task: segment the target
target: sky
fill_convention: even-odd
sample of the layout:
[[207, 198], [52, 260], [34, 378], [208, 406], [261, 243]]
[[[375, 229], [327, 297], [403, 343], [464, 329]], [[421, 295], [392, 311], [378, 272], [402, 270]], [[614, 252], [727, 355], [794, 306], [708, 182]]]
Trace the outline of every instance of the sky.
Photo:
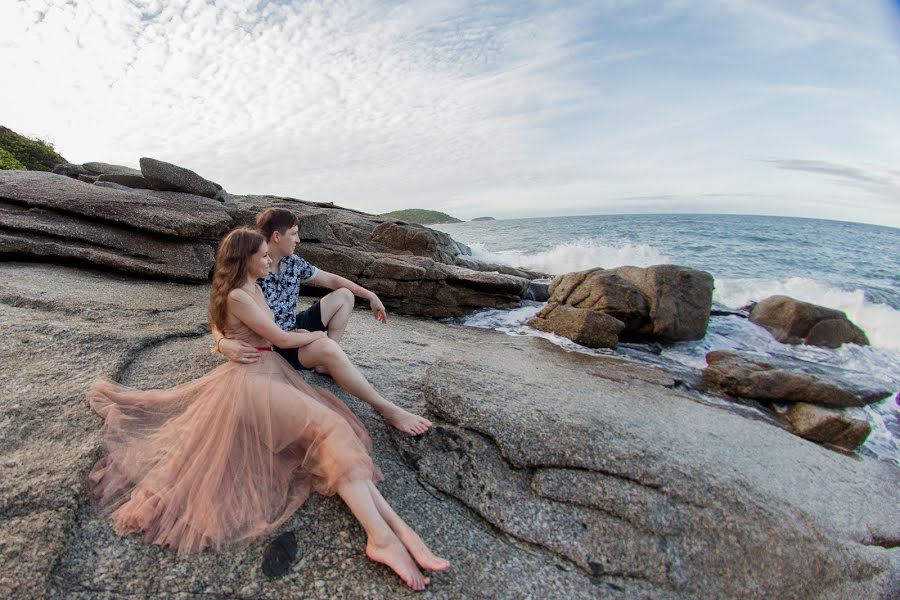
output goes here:
[[143, 155], [188, 167], [237, 194], [272, 194], [328, 202], [373, 213], [416, 207], [443, 211], [459, 218], [690, 212], [803, 216], [900, 226], [900, 0], [672, 0], [516, 1], [419, 0], [415, 2], [247, 0], [3, 0], [0, 4], [0, 52], [4, 67], [0, 125], [50, 141], [71, 162], [101, 161], [134, 166]]

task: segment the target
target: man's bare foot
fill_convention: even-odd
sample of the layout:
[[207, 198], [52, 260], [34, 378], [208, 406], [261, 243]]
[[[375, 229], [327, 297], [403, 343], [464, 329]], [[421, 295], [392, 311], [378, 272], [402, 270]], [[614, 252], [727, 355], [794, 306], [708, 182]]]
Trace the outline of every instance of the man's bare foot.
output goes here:
[[393, 536], [381, 546], [370, 539], [366, 547], [366, 554], [371, 560], [384, 564], [393, 570], [408, 586], [417, 591], [423, 591], [430, 580], [422, 574], [401, 541]]
[[400, 431], [408, 435], [413, 436], [424, 434], [433, 425], [429, 420], [409, 412], [395, 405], [391, 406], [393, 407], [379, 411], [385, 420], [391, 425]]
[[423, 569], [434, 571], [442, 571], [447, 570], [450, 566], [450, 562], [446, 559], [434, 555], [414, 530], [405, 523], [399, 524], [391, 524], [392, 529], [415, 560]]

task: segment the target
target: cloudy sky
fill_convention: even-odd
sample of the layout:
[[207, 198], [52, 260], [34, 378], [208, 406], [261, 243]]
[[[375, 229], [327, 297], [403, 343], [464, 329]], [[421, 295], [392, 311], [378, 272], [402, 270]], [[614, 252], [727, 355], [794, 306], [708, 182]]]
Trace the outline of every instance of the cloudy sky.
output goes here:
[[234, 193], [267, 193], [335, 203], [375, 213], [410, 207], [434, 208], [461, 218], [623, 213], [711, 212], [808, 216], [900, 226], [900, 2], [884, 0], [803, 1], [769, 0], [623, 0], [507, 2], [420, 0], [413, 2], [261, 0], [3, 0], [0, 4], [0, 52], [4, 67], [0, 123], [21, 133], [50, 140], [70, 162], [98, 160], [136, 166], [139, 156], [150, 156], [190, 167]]

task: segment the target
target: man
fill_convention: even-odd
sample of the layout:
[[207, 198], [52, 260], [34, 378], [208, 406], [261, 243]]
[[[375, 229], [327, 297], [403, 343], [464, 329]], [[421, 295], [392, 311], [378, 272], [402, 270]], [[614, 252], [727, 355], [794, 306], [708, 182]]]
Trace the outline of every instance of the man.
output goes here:
[[[385, 309], [375, 293], [340, 276], [317, 268], [292, 252], [299, 241], [297, 217], [290, 211], [278, 208], [268, 208], [257, 216], [257, 229], [267, 240], [271, 265], [269, 274], [258, 281], [277, 324], [284, 330], [324, 331], [327, 335], [298, 349], [273, 348], [297, 370], [311, 370], [330, 375], [341, 388], [373, 406], [392, 426], [409, 435], [419, 435], [427, 431], [431, 424], [427, 419], [408, 412], [382, 397], [351, 362], [339, 345], [353, 309], [355, 295], [368, 300], [375, 319], [384, 324], [387, 320]], [[253, 347], [240, 341], [225, 338], [222, 333], [213, 329], [217, 350], [234, 362], [253, 363], [259, 358], [259, 352]], [[295, 314], [301, 282], [335, 290], [299, 314]]]

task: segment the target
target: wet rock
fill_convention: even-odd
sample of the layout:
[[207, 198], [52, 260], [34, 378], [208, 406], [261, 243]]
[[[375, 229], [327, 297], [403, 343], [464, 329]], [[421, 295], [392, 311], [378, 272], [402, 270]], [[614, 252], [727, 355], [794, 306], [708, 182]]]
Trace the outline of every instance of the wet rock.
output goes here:
[[643, 328], [642, 332], [665, 341], [678, 341], [699, 340], [705, 336], [712, 304], [713, 277], [707, 272], [676, 265], [657, 265], [645, 268], [627, 266], [613, 269], [614, 272], [633, 285], [639, 290], [647, 302], [649, 315], [649, 325]]
[[852, 418], [841, 411], [801, 402], [793, 405], [786, 411], [785, 416], [795, 434], [810, 440], [821, 443], [826, 443], [850, 451], [854, 450], [865, 442], [871, 431], [870, 425], [864, 420]]
[[204, 178], [193, 171], [173, 164], [142, 156], [140, 160], [141, 173], [152, 188], [156, 190], [182, 192], [212, 198], [222, 189], [219, 185]]
[[838, 369], [818, 367], [812, 364], [783, 358], [762, 360], [750, 355], [725, 351], [715, 351], [705, 355], [708, 365], [703, 372], [704, 378], [710, 387], [733, 397], [779, 403], [792, 403], [799, 402], [838, 408], [860, 406], [876, 402], [889, 395], [890, 391], [876, 386], [857, 383], [853, 373], [842, 373]]
[[797, 300], [787, 296], [777, 295], [765, 299], [754, 306], [750, 315], [750, 320], [768, 331], [780, 342], [790, 344], [806, 344], [830, 347], [837, 347], [845, 343], [869, 345], [865, 333], [850, 321], [844, 312], [834, 309]]
[[525, 299], [538, 302], [545, 302], [549, 300], [550, 296], [548, 283], [537, 281], [530, 281], [524, 296]]
[[596, 311], [610, 316], [623, 323], [625, 330], [629, 332], [639, 332], [647, 323], [649, 315], [648, 304], [639, 289], [614, 271], [603, 269], [592, 269], [585, 271], [569, 273], [555, 278], [549, 286], [550, 302]]
[[581, 345], [592, 348], [616, 348], [618, 344], [618, 336], [625, 325], [619, 320], [607, 314], [591, 310], [550, 302], [532, 319], [528, 321], [528, 325], [540, 330], [561, 335]]

